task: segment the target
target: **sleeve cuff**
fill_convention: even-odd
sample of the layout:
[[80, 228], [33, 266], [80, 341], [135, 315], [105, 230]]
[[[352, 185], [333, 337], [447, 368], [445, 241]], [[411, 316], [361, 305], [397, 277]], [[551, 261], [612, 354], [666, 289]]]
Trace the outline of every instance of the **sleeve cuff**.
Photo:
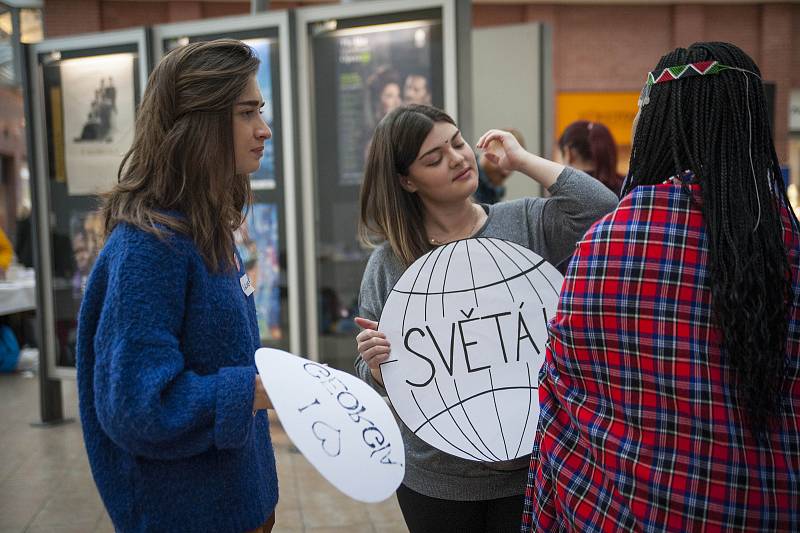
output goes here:
[[382, 396], [388, 396], [388, 393], [383, 385], [382, 385], [377, 381], [369, 370], [367, 372], [367, 383], [374, 389]]
[[252, 425], [252, 408], [254, 392], [256, 367], [225, 367], [220, 369], [218, 374], [216, 400], [216, 412], [214, 432], [214, 438], [217, 448], [222, 449], [238, 448], [244, 445]]
[[388, 393], [383, 385], [376, 381], [366, 363], [361, 358], [358, 354], [355, 359], [354, 365], [357, 375], [377, 392], [382, 396], [388, 396]]
[[573, 176], [575, 174], [580, 172], [573, 168], [566, 165], [557, 178], [556, 182], [548, 188], [548, 192], [552, 195], [555, 195]]

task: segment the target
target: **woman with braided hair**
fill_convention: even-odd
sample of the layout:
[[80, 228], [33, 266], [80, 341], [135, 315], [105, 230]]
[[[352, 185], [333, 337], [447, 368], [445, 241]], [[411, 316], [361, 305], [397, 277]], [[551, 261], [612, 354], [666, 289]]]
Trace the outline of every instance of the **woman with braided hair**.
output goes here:
[[551, 326], [551, 342], [540, 378], [541, 415], [529, 473], [523, 529], [688, 531], [707, 528], [717, 530], [799, 531], [800, 523], [800, 232], [784, 190], [769, 125], [760, 72], [750, 57], [730, 43], [699, 43], [666, 54], [647, 78], [634, 128], [633, 151], [620, 207], [593, 226], [579, 244], [563, 287], [558, 312]]

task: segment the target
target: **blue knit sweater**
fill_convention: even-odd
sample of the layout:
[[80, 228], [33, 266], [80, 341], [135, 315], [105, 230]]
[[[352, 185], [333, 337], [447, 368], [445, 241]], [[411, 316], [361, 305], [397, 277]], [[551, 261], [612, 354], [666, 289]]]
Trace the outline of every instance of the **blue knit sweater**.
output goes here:
[[123, 223], [111, 233], [89, 279], [79, 317], [77, 363], [80, 414], [88, 457], [97, 487], [116, 529], [122, 532], [193, 532], [238, 533], [261, 526], [274, 510], [278, 496], [275, 462], [265, 411], [252, 416], [255, 374], [254, 353], [260, 345], [253, 296], [245, 297], [238, 279], [245, 271], [210, 274], [192, 240], [175, 234], [163, 240]]

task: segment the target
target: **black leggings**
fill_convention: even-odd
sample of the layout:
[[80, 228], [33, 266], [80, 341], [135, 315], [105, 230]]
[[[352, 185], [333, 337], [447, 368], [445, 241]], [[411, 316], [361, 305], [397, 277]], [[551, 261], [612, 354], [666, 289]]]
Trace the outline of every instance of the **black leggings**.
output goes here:
[[416, 492], [401, 484], [397, 491], [398, 502], [410, 533], [507, 533], [520, 531], [524, 499], [524, 494], [499, 499], [476, 501], [454, 501], [429, 497]]

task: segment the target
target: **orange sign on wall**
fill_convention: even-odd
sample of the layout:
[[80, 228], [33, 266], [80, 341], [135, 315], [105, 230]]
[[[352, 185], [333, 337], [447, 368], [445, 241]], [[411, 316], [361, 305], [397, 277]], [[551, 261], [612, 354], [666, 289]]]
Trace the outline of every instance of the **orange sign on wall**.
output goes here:
[[562, 92], [557, 94], [556, 123], [556, 140], [568, 125], [577, 120], [585, 120], [602, 123], [609, 128], [618, 147], [618, 171], [624, 174], [627, 170], [630, 155], [631, 135], [632, 124], [638, 109], [639, 92]]

